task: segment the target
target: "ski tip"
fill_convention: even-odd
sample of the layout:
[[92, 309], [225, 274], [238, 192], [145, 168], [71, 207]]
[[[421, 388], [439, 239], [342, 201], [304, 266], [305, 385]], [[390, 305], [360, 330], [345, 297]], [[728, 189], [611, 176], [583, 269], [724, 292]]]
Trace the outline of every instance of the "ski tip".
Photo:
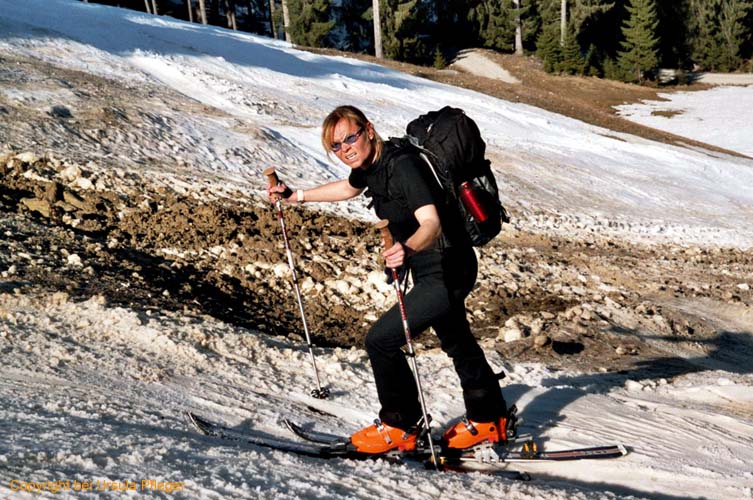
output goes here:
[[623, 445], [622, 444], [618, 444], [617, 447], [621, 454], [621, 456], [624, 456], [628, 454], [629, 452], [627, 448]]
[[209, 424], [207, 421], [195, 414], [190, 411], [186, 411], [184, 415], [188, 423], [205, 435], [209, 435]]
[[288, 418], [286, 417], [282, 419], [283, 424], [290, 430], [295, 433], [297, 432], [295, 431], [301, 430], [301, 427], [297, 424]]

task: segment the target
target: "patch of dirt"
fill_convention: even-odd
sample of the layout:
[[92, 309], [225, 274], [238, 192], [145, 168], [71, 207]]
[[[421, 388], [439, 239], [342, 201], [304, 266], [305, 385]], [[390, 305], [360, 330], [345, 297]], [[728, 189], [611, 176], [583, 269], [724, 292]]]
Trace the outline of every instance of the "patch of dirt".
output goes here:
[[669, 118], [683, 114], [683, 111], [677, 110], [656, 110], [658, 111], [653, 111], [652, 110], [651, 115], [656, 116], [661, 116]]
[[[27, 154], [7, 153], [0, 161], [0, 292], [32, 294], [64, 292], [74, 301], [101, 294], [110, 304], [127, 306], [146, 312], [163, 310], [180, 311], [189, 316], [207, 314], [239, 326], [276, 335], [301, 336], [302, 329], [276, 214], [267, 206], [255, 206], [229, 199], [215, 200], [154, 185], [147, 179], [130, 176], [133, 188], [123, 189], [117, 174], [96, 173], [83, 166]], [[493, 243], [480, 249], [480, 281], [467, 303], [473, 330], [487, 347], [495, 348], [509, 361], [543, 361], [553, 366], [647, 374], [688, 373], [712, 362], [734, 364], [741, 337], [750, 353], [752, 324], [735, 322], [735, 332], [719, 318], [691, 311], [730, 309], [737, 318], [753, 318], [753, 295], [748, 284], [753, 273], [753, 255], [739, 250], [636, 244], [604, 238], [577, 241], [519, 231], [508, 226]], [[317, 345], [358, 347], [378, 313], [395, 303], [391, 288], [384, 283], [379, 258], [379, 239], [370, 225], [287, 205], [285, 212], [309, 324]], [[437, 347], [435, 336], [427, 333], [417, 339], [422, 349]], [[717, 342], [735, 334], [734, 344]]]

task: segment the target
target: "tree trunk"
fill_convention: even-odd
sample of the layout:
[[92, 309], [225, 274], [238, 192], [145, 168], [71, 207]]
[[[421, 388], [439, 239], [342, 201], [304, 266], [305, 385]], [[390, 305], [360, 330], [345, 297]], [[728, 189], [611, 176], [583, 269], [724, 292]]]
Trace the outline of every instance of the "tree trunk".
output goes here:
[[236, 8], [234, 0], [225, 0], [224, 5], [225, 3], [225, 12], [229, 29], [237, 30], [236, 15]]
[[382, 34], [380, 18], [380, 7], [379, 0], [372, 0], [373, 20], [374, 38], [375, 54], [376, 58], [380, 59], [383, 58]]
[[274, 19], [275, 7], [275, 0], [269, 0], [269, 16], [272, 35], [273, 39], [277, 39], [277, 35], [275, 23]]
[[515, 7], [515, 54], [521, 56], [525, 53], [523, 51], [522, 30], [522, 24], [520, 12], [520, 6], [521, 0], [512, 0]]
[[158, 0], [152, 0], [152, 6], [153, 14], [158, 15], [157, 3], [155, 2]]
[[283, 22], [284, 31], [285, 37], [285, 41], [292, 43], [292, 39], [290, 33], [290, 20], [288, 7], [287, 0], [282, 0]]
[[187, 7], [189, 19], [189, 22], [193, 23], [194, 22], [193, 17], [193, 0], [186, 0]]
[[560, 45], [564, 47], [566, 34], [567, 26], [567, 0], [561, 0], [561, 23], [560, 29], [561, 27]]
[[206, 9], [205, 0], [199, 0], [199, 7], [202, 25], [203, 24], [205, 25], [209, 23], [207, 22]]
[[151, 14], [151, 10], [149, 2], [149, 0], [144, 0], [146, 13]]

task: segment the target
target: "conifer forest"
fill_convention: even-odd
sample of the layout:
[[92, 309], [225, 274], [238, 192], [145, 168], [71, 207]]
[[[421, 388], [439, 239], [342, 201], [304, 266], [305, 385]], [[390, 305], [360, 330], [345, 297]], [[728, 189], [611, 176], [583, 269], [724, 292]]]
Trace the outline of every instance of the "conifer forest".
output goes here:
[[660, 67], [686, 72], [708, 71], [723, 72], [753, 71], [753, 0], [98, 0], [83, 0], [128, 8], [285, 39], [299, 46], [336, 49], [442, 68], [459, 50], [475, 47], [486, 48], [504, 53], [528, 54], [538, 57], [548, 72], [594, 76], [637, 82], [656, 78]]

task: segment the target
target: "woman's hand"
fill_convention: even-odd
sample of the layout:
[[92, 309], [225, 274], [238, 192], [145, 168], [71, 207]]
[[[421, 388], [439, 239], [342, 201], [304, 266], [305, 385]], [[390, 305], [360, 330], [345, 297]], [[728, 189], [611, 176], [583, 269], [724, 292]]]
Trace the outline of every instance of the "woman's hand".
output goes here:
[[275, 203], [279, 199], [287, 201], [291, 201], [290, 199], [294, 192], [288, 188], [283, 182], [281, 182], [274, 186], [270, 185], [267, 186], [267, 194], [271, 202]]
[[405, 258], [410, 252], [406, 250], [403, 244], [397, 241], [393, 246], [383, 252], [387, 267], [394, 269], [401, 267], [405, 263]]

